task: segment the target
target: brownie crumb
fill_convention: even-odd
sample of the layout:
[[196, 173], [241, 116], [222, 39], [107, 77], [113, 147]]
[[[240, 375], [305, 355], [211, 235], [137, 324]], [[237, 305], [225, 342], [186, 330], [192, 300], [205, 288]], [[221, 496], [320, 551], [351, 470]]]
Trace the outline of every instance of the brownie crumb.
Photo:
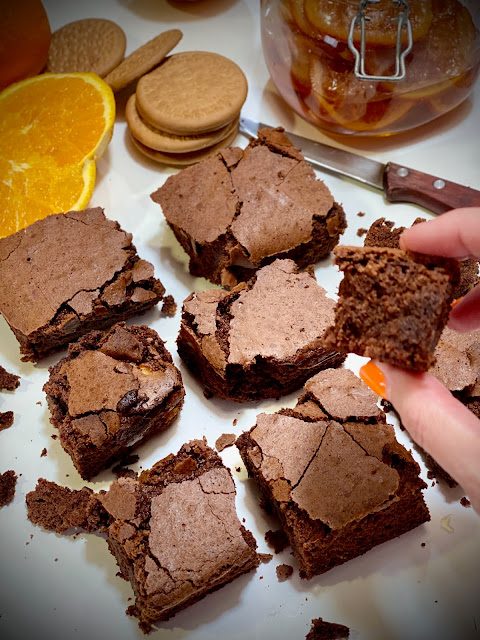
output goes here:
[[39, 478], [36, 489], [26, 494], [27, 517], [33, 524], [41, 526], [47, 530], [62, 534], [69, 529], [75, 527], [91, 532], [102, 530], [108, 521], [108, 515], [97, 496], [90, 488], [84, 487], [80, 490], [72, 490], [41, 478]]
[[425, 541], [424, 543], [423, 541], [421, 544], [422, 547], [425, 547], [426, 545]]
[[52, 434], [51, 437], [53, 440], [57, 440], [58, 436], [56, 434]]
[[40, 457], [46, 457], [47, 455], [47, 449], [45, 448], [44, 447], [41, 453]]
[[359, 217], [364, 217], [366, 215], [365, 212], [358, 212], [357, 215]]
[[306, 637], [306, 640], [334, 640], [346, 638], [349, 638], [349, 628], [344, 625], [336, 623], [332, 623], [325, 621], [322, 618], [312, 619], [312, 625], [310, 630]]
[[222, 434], [216, 441], [215, 446], [217, 451], [221, 452], [226, 448], [234, 445], [236, 438], [236, 434]]
[[265, 533], [265, 540], [269, 547], [270, 547], [274, 550], [275, 554], [279, 553], [289, 546], [289, 542], [288, 538], [286, 534], [283, 530], [279, 530], [275, 531], [270, 530]]
[[282, 564], [276, 567], [276, 569], [277, 579], [281, 582], [287, 580], [293, 573], [293, 567], [289, 565], [285, 564]]
[[471, 507], [471, 503], [465, 496], [461, 498], [460, 503], [462, 506], [467, 508]]
[[135, 464], [139, 459], [139, 455], [128, 452], [112, 469], [112, 472], [118, 477], [126, 477], [137, 478], [137, 472], [129, 468], [129, 465]]
[[11, 410], [6, 412], [0, 412], [0, 431], [4, 430], [12, 426], [14, 421], [14, 414]]
[[37, 401], [36, 404], [37, 405], [42, 406], [42, 405], [41, 401]]
[[16, 389], [20, 384], [20, 377], [14, 374], [9, 373], [5, 368], [0, 365], [0, 390], [5, 390], [12, 391]]
[[273, 559], [273, 555], [268, 553], [258, 553], [259, 558], [261, 563], [263, 564], [267, 564], [268, 563]]
[[235, 469], [237, 473], [240, 473], [241, 469], [241, 467], [236, 467]]
[[233, 421], [232, 425], [235, 426], [237, 425], [237, 419], [236, 417]]
[[357, 231], [357, 235], [358, 237], [362, 237], [362, 236], [366, 235], [368, 230], [365, 228], [359, 228]]
[[112, 468], [112, 471], [116, 476], [118, 478], [124, 477], [136, 479], [138, 476], [137, 472], [129, 468], [129, 467], [118, 464]]
[[172, 295], [168, 295], [164, 297], [162, 306], [161, 308], [161, 312], [166, 315], [172, 317], [176, 314], [177, 305]]
[[0, 475], [0, 508], [4, 507], [12, 501], [14, 497], [17, 479], [17, 476], [13, 470], [9, 470]]

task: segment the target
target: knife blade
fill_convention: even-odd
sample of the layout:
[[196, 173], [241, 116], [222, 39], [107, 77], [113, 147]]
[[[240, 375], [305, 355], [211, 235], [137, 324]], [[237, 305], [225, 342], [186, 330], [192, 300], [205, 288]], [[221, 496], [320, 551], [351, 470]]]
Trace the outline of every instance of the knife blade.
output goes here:
[[[391, 162], [384, 164], [375, 160], [316, 141], [284, 130], [285, 134], [296, 147], [301, 151], [307, 162], [317, 169], [330, 171], [353, 179], [382, 191], [388, 202], [406, 202], [419, 205], [438, 215], [454, 208], [480, 206], [480, 191], [457, 183]], [[256, 138], [259, 130], [272, 126], [241, 117], [239, 128], [242, 133], [250, 138]]]

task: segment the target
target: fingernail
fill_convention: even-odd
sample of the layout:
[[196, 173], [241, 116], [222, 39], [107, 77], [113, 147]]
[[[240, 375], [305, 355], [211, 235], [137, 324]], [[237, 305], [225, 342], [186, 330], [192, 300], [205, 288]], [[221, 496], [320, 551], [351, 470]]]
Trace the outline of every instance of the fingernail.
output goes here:
[[451, 302], [451, 308], [455, 307], [463, 298], [464, 297], [460, 297]]
[[360, 377], [375, 394], [380, 396], [387, 401], [386, 392], [385, 379], [383, 374], [373, 361], [370, 361], [362, 366], [359, 371]]

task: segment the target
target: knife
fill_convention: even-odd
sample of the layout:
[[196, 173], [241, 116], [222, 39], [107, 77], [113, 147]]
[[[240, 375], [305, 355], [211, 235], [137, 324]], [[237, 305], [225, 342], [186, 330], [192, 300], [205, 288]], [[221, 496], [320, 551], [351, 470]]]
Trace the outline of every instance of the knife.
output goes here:
[[[352, 178], [382, 191], [389, 202], [406, 202], [419, 205], [438, 215], [452, 209], [463, 207], [480, 206], [480, 191], [391, 162], [384, 164], [366, 157], [321, 143], [290, 132], [284, 131], [296, 148], [300, 149], [307, 162], [317, 169], [326, 170]], [[269, 125], [241, 117], [239, 128], [242, 133], [250, 138], [256, 138], [259, 129], [272, 127]]]

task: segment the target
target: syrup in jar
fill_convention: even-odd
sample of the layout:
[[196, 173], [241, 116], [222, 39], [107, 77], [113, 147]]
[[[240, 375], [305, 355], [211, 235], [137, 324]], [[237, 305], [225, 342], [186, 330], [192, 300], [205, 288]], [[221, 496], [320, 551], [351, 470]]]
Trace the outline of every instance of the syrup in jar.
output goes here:
[[[261, 0], [262, 42], [265, 60], [273, 81], [281, 95], [296, 112], [322, 129], [339, 134], [376, 135], [389, 135], [420, 126], [455, 108], [470, 95], [480, 69], [480, 35], [476, 24], [479, 20], [479, 9], [475, 1], [442, 0], [362, 0], [276, 0]], [[397, 28], [401, 6], [406, 4], [411, 33], [410, 41], [407, 28]], [[355, 50], [362, 54], [366, 78], [357, 77], [355, 70]], [[405, 73], [403, 79], [393, 80], [400, 51], [404, 57]], [[359, 5], [363, 5], [365, 24], [363, 38], [358, 22], [352, 28], [352, 20], [359, 16]]]

